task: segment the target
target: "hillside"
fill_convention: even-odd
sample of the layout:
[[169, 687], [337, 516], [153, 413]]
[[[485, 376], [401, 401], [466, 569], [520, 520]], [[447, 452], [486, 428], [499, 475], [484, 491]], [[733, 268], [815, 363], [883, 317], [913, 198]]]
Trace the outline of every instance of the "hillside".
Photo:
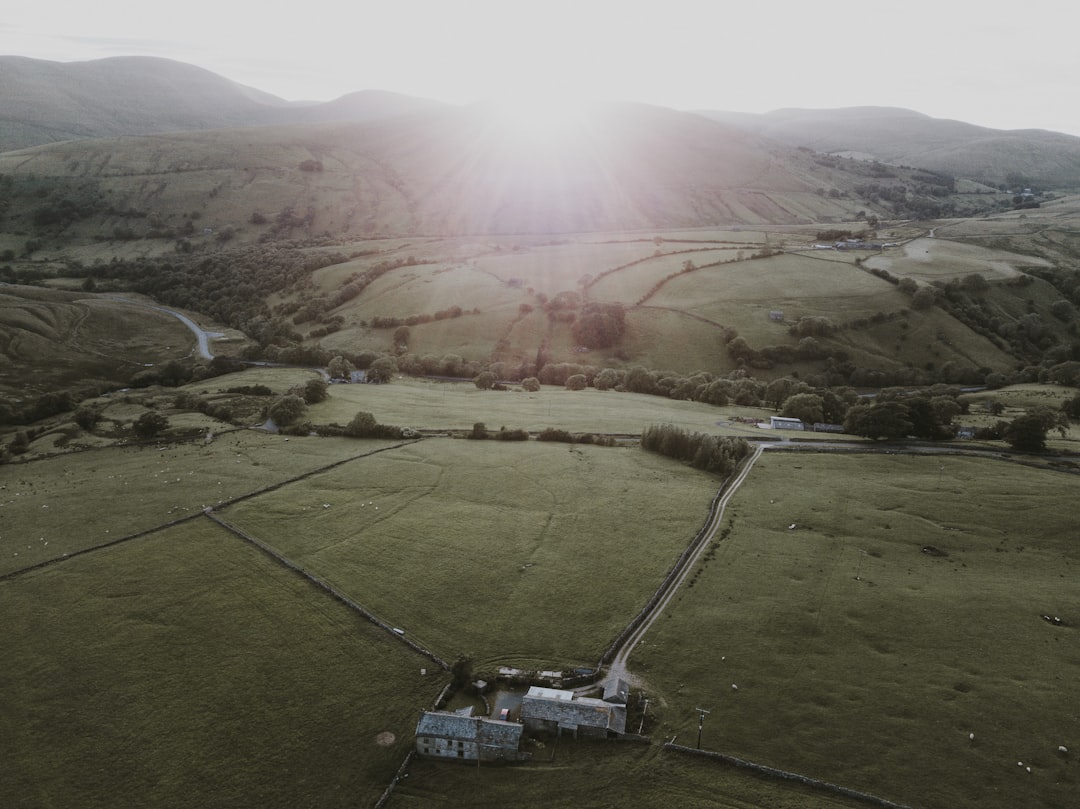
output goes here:
[[[544, 233], [849, 220], [867, 205], [846, 190], [861, 178], [855, 163], [852, 172], [819, 165], [810, 154], [689, 114], [635, 105], [598, 107], [569, 124], [557, 143], [534, 142], [502, 118], [501, 110], [477, 107], [422, 113], [363, 123], [236, 129], [128, 138], [73, 141], [0, 154], [0, 172], [9, 186], [2, 230], [29, 233], [30, 223], [59, 224], [41, 235], [46, 244], [109, 238], [118, 226], [141, 238], [152, 231], [182, 233], [192, 216], [200, 218], [198, 230], [229, 226], [243, 238], [330, 235], [335, 237], [419, 234]], [[50, 215], [50, 203], [78, 213]]]
[[63, 63], [15, 56], [0, 56], [0, 152], [73, 139], [107, 138], [131, 135], [303, 122], [365, 120], [401, 114], [440, 105], [396, 94], [372, 91], [354, 93], [325, 104], [289, 102], [256, 89], [240, 85], [204, 69], [169, 59], [125, 56], [82, 62]]
[[706, 111], [700, 114], [788, 144], [830, 154], [853, 155], [893, 165], [912, 166], [996, 185], [1004, 184], [1010, 187], [1073, 188], [1080, 186], [1080, 138], [1043, 130], [996, 130], [953, 120], [937, 119], [908, 109], [880, 107], [857, 107], [836, 109], [783, 109], [760, 115]]

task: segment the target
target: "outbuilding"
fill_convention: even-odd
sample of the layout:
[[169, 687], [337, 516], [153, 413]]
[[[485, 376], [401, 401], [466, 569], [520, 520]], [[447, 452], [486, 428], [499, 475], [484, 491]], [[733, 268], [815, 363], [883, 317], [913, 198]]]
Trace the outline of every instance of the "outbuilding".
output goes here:
[[800, 431], [804, 430], [804, 424], [800, 419], [776, 416], [771, 416], [769, 425], [771, 429], [786, 430], [795, 430]]
[[579, 697], [571, 691], [532, 686], [522, 699], [521, 717], [526, 729], [531, 733], [546, 732], [560, 735], [567, 730], [575, 737], [604, 738], [625, 734], [626, 706], [595, 698]]

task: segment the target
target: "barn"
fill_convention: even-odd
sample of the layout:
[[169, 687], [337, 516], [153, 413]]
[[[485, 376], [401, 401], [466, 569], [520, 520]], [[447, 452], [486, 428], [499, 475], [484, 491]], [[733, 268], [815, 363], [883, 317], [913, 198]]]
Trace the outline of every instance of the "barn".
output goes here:
[[526, 729], [531, 733], [553, 733], [559, 735], [564, 731], [570, 732], [575, 737], [608, 738], [625, 734], [626, 714], [625, 705], [615, 704], [601, 699], [580, 697], [569, 691], [532, 686], [522, 699], [521, 717]]

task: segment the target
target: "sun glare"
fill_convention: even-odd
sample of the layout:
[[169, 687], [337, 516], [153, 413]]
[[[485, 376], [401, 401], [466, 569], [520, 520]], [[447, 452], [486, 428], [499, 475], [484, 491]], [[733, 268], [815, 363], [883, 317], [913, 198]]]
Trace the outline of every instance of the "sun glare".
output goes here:
[[501, 101], [495, 105], [497, 123], [506, 139], [519, 145], [540, 149], [558, 149], [579, 140], [582, 135], [587, 104], [583, 100], [557, 96], [532, 95], [532, 96]]

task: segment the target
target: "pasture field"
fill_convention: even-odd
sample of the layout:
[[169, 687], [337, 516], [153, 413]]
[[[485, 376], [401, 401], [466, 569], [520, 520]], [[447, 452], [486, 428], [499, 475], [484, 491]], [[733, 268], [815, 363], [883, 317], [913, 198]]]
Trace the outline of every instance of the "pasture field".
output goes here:
[[[386, 385], [331, 385], [329, 399], [308, 409], [311, 419], [316, 422], [345, 424], [359, 411], [370, 411], [379, 423], [419, 428], [469, 430], [479, 421], [495, 432], [502, 427], [535, 431], [554, 426], [573, 432], [597, 432], [638, 435], [650, 424], [669, 423], [691, 431], [756, 438], [778, 438], [774, 432], [730, 421], [736, 416], [768, 420], [771, 410], [733, 406], [722, 407], [643, 394], [589, 389], [574, 392], [559, 386], [544, 386], [533, 394], [516, 388], [508, 391], [481, 391], [471, 382], [442, 382], [403, 378]], [[833, 436], [808, 432], [798, 435], [805, 440], [828, 440]], [[260, 379], [266, 371], [244, 371]]]
[[5, 466], [0, 482], [0, 576], [200, 513], [202, 509], [259, 490], [320, 467], [374, 450], [393, 442], [295, 438], [287, 442], [280, 437], [248, 430], [231, 432], [206, 442], [178, 444], [162, 448], [151, 446], [109, 447]]
[[1040, 258], [938, 238], [928, 237], [914, 240], [898, 248], [867, 259], [865, 263], [868, 267], [886, 270], [896, 277], [911, 277], [924, 283], [941, 279], [946, 280], [976, 273], [982, 274], [987, 280], [998, 280], [1016, 277], [1023, 267], [1043, 267], [1052, 266], [1050, 262]]
[[946, 456], [838, 455], [766, 452], [728, 507], [725, 523], [730, 532], [631, 657], [630, 665], [657, 710], [653, 736], [692, 739], [697, 727], [697, 706], [709, 709], [702, 746], [917, 806], [940, 807], [1019, 806], [1052, 809], [1072, 804], [1080, 787], [1077, 759], [1080, 697], [1080, 600], [1075, 585], [1080, 559], [1072, 508], [1080, 487], [1077, 477], [995, 461]]
[[[651, 291], [655, 284], [667, 276], [681, 271], [688, 260], [699, 266], [722, 261], [734, 261], [746, 250], [736, 247], [727, 247], [720, 249], [693, 248], [688, 245], [675, 245], [667, 244], [665, 253], [609, 273], [588, 286], [589, 297], [595, 300], [620, 302], [628, 306], [634, 305]], [[677, 248], [679, 252], [666, 252]]]
[[410, 766], [409, 777], [397, 786], [386, 809], [419, 809], [462, 806], [464, 796], [474, 809], [578, 809], [582, 807], [621, 807], [625, 809], [653, 809], [658, 806], [691, 807], [695, 809], [749, 809], [756, 807], [791, 809], [865, 809], [869, 804], [814, 790], [795, 783], [771, 781], [749, 775], [730, 766], [678, 753], [661, 751], [658, 747], [614, 743], [578, 742], [566, 736], [553, 745], [533, 751], [534, 761], [526, 767], [469, 767], [417, 760]]
[[391, 779], [412, 744], [418, 707], [432, 704], [446, 677], [420, 674], [427, 661], [237, 537], [203, 519], [54, 567], [0, 582], [0, 611], [5, 617], [0, 649], [4, 663], [0, 670], [0, 741], [6, 761], [0, 771], [0, 792], [8, 809], [36, 809], [43, 806], [94, 807], [370, 807]]
[[217, 511], [223, 518], [328, 582], [447, 661], [464, 655], [482, 663], [594, 665], [605, 648], [645, 603], [703, 524], [719, 482], [675, 462], [637, 450], [547, 443], [429, 439], [350, 463]]

